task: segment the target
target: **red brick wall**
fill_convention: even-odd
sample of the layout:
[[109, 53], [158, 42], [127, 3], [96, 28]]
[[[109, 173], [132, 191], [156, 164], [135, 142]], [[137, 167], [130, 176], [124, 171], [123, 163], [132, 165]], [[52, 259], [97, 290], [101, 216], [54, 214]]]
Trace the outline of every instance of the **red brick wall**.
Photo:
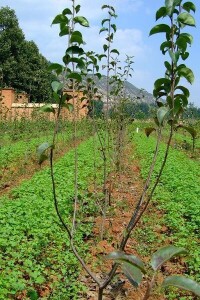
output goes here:
[[[16, 95], [14, 89], [2, 89], [1, 91], [3, 100], [0, 103], [0, 120], [3, 119], [11, 120], [14, 119], [19, 119], [23, 117], [31, 119], [41, 106], [46, 105], [43, 103], [28, 103], [28, 95], [25, 93], [23, 93]], [[67, 108], [63, 108], [61, 112], [61, 116], [63, 119], [72, 120], [75, 118], [77, 119], [81, 119], [87, 116], [88, 111], [87, 106], [87, 100], [80, 101], [83, 96], [83, 92], [77, 92], [73, 93], [72, 91], [66, 91], [69, 95], [73, 95], [75, 99], [70, 99], [69, 102], [74, 105], [74, 110], [71, 114]], [[54, 120], [55, 117], [53, 113], [45, 113], [46, 117], [51, 120]], [[56, 111], [57, 104], [53, 104]]]

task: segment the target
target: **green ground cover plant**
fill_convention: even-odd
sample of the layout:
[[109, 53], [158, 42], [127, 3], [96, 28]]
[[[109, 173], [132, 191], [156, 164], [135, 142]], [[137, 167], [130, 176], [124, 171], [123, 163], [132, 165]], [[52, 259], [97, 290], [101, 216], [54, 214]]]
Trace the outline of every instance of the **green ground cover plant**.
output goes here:
[[[69, 248], [69, 241], [66, 240], [65, 233], [60, 227], [58, 223], [53, 204], [50, 174], [49, 169], [44, 169], [33, 176], [31, 180], [26, 181], [11, 192], [11, 199], [5, 196], [0, 198], [0, 215], [2, 216], [0, 222], [0, 255], [1, 267], [0, 284], [1, 288], [0, 293], [0, 299], [13, 299], [16, 295], [25, 290], [34, 297], [29, 299], [38, 299], [40, 291], [46, 286], [50, 289], [53, 299], [78, 299], [77, 295], [80, 290], [80, 283], [78, 288], [76, 280], [79, 271], [79, 267], [75, 258]], [[78, 178], [79, 192], [78, 197], [83, 209], [79, 209], [79, 214], [77, 220], [76, 237], [74, 242], [78, 245], [80, 252], [83, 256], [87, 247], [83, 241], [87, 236], [91, 234], [92, 217], [90, 222], [85, 222], [84, 218], [90, 214], [94, 213], [96, 209], [96, 203], [94, 206], [94, 200], [88, 192], [87, 187], [92, 182], [93, 160], [91, 160], [93, 139], [91, 137], [89, 140], [79, 145], [78, 149], [79, 180]], [[57, 189], [57, 193], [61, 214], [66, 222], [70, 221], [72, 211], [74, 190], [73, 163], [74, 151], [72, 150], [55, 164], [55, 178]], [[98, 169], [98, 181], [102, 180], [101, 172], [102, 164], [101, 157], [96, 156], [96, 165]]]
[[[166, 166], [154, 196], [154, 202], [163, 213], [163, 218], [162, 222], [169, 228], [168, 234], [175, 245], [183, 247], [187, 249], [189, 254], [187, 261], [190, 274], [194, 276], [199, 280], [200, 250], [199, 252], [200, 238], [200, 234], [199, 230], [200, 226], [200, 204], [199, 197], [200, 191], [199, 168], [198, 162], [190, 160], [185, 154], [175, 149], [170, 149], [170, 152]], [[140, 160], [142, 175], [145, 179], [147, 172], [147, 170], [152, 158], [156, 141], [154, 137], [147, 138], [144, 133], [132, 133], [132, 139], [136, 147]], [[158, 173], [159, 167], [162, 161], [162, 154], [165, 148], [165, 144], [161, 143], [160, 151], [153, 176], [156, 177]]]

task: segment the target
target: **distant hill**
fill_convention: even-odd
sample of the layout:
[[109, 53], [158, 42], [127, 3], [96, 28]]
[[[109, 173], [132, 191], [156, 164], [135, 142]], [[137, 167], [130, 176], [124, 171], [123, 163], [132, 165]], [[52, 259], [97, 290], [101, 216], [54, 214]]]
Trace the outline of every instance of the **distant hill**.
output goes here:
[[[129, 82], [125, 82], [125, 91], [127, 96], [132, 100], [136, 102], [144, 102], [148, 104], [152, 104], [156, 102], [155, 101], [153, 95], [142, 89], [139, 89]], [[107, 81], [107, 77], [103, 75], [101, 78], [102, 79], [96, 79], [95, 81], [100, 93], [102, 94], [102, 98], [103, 102], [106, 102], [106, 93]]]

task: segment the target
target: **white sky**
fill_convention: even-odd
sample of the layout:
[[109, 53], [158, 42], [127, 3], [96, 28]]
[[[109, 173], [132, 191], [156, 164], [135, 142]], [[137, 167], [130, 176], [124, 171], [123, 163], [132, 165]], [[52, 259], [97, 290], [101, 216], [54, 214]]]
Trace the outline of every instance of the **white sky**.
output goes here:
[[[149, 31], [153, 26], [162, 21], [155, 23], [155, 13], [158, 8], [163, 5], [165, 0], [77, 0], [77, 4], [81, 4], [81, 9], [79, 13], [87, 18], [90, 24], [90, 29], [85, 28], [81, 31], [86, 42], [86, 50], [92, 50], [98, 53], [103, 53], [102, 46], [104, 42], [103, 36], [98, 33], [101, 26], [101, 20], [107, 17], [106, 12], [101, 10], [102, 4], [108, 4], [114, 6], [118, 17], [115, 21], [118, 30], [115, 36], [115, 41], [113, 47], [118, 49], [121, 54], [121, 59], [124, 60], [126, 54], [134, 56], [134, 70], [133, 77], [129, 81], [139, 88], [143, 88], [152, 93], [154, 81], [160, 77], [164, 77], [164, 73], [165, 69], [163, 63], [167, 58], [160, 53], [160, 44], [164, 39], [164, 34], [156, 35], [149, 37]], [[58, 33], [58, 27], [55, 25], [51, 27], [51, 23], [54, 17], [66, 7], [71, 7], [71, 0], [1, 0], [1, 6], [8, 6], [15, 10], [18, 20], [27, 40], [33, 40], [38, 46], [40, 51], [46, 58], [52, 62], [61, 62], [63, 56], [66, 48], [66, 37], [59, 38]], [[191, 94], [190, 101], [200, 107], [200, 62], [199, 58], [200, 48], [200, 27], [199, 23], [200, 17], [200, 5], [198, 0], [194, 0], [197, 10], [195, 17], [197, 25], [196, 28], [191, 28], [190, 32], [194, 37], [194, 42], [190, 50], [190, 56], [185, 64], [194, 71], [195, 77], [195, 83], [191, 86], [184, 81], [182, 83], [189, 87]]]

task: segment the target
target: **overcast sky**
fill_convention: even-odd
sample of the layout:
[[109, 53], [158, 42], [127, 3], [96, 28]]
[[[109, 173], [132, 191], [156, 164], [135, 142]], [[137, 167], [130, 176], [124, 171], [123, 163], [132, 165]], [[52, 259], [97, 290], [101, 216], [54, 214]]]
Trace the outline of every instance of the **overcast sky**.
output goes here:
[[[118, 17], [115, 21], [118, 30], [115, 36], [115, 41], [113, 47], [118, 49], [121, 54], [121, 60], [124, 60], [125, 54], [134, 56], [134, 70], [133, 77], [129, 81], [139, 88], [143, 88], [152, 93], [154, 81], [158, 78], [164, 76], [164, 68], [163, 63], [166, 58], [159, 51], [160, 44], [164, 39], [164, 34], [154, 35], [149, 38], [149, 31], [155, 24], [155, 13], [158, 8], [163, 5], [164, 0], [77, 0], [77, 4], [81, 4], [81, 10], [79, 14], [85, 16], [88, 20], [90, 24], [90, 28], [82, 31], [86, 44], [85, 49], [94, 51], [98, 53], [103, 53], [102, 46], [104, 42], [103, 35], [99, 35], [100, 24], [102, 19], [106, 18], [106, 11], [101, 10], [102, 4], [108, 4], [114, 6]], [[51, 27], [51, 23], [54, 17], [66, 7], [71, 7], [71, 0], [1, 0], [1, 6], [8, 6], [15, 10], [18, 20], [27, 40], [33, 40], [38, 46], [40, 51], [46, 58], [52, 62], [61, 62], [66, 46], [66, 37], [59, 38], [58, 33], [58, 29], [56, 25]], [[191, 94], [190, 101], [200, 107], [200, 44], [200, 7], [199, 0], [194, 0], [197, 10], [195, 17], [197, 25], [196, 28], [191, 28], [190, 32], [194, 37], [194, 42], [190, 50], [190, 56], [186, 63], [195, 73], [195, 82], [190, 88]], [[190, 86], [184, 81], [182, 82], [187, 86]]]

